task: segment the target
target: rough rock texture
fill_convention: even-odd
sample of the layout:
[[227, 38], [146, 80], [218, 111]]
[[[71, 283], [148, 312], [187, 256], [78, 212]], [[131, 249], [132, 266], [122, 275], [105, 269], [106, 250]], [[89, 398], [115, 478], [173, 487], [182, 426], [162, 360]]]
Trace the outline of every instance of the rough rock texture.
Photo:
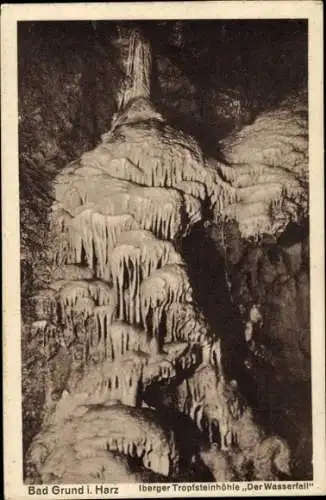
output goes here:
[[[57, 165], [73, 160], [54, 177], [52, 196], [42, 202], [44, 217], [42, 238], [48, 241], [38, 266], [33, 265], [27, 241], [23, 283], [34, 279], [35, 297], [25, 307], [26, 331], [23, 341], [25, 379], [24, 408], [26, 448], [37, 431], [26, 457], [25, 475], [28, 481], [79, 482], [87, 469], [86, 481], [142, 480], [192, 479], [275, 479], [289, 476], [290, 451], [283, 437], [289, 439], [299, 473], [305, 475], [304, 455], [309, 452], [309, 418], [302, 416], [308, 430], [305, 437], [301, 427], [292, 424], [297, 402], [286, 404], [278, 400], [285, 377], [293, 378], [293, 390], [300, 398], [303, 380], [309, 386], [309, 359], [308, 260], [305, 235], [293, 239], [294, 228], [301, 227], [307, 215], [307, 113], [304, 93], [259, 116], [252, 124], [240, 129], [247, 120], [238, 93], [233, 91], [212, 101], [218, 112], [238, 129], [221, 143], [224, 160], [207, 160], [195, 139], [169, 125], [162, 112], [173, 89], [168, 92], [164, 106], [154, 107], [150, 100], [150, 49], [138, 34], [127, 45], [125, 31], [114, 45], [120, 52], [119, 58], [108, 63], [94, 85], [103, 85], [110, 71], [116, 71], [118, 81], [125, 70], [125, 79], [118, 93], [110, 81], [111, 97], [102, 108], [86, 109], [87, 123], [97, 116], [97, 130], [85, 130], [80, 122], [76, 128], [89, 143], [72, 140], [73, 148]], [[267, 424], [257, 421], [255, 413], [263, 405], [289, 411], [290, 435], [284, 436], [276, 418]], [[178, 81], [188, 103], [198, 102], [190, 79], [181, 73]], [[171, 80], [165, 73], [178, 71], [170, 60], [158, 59], [162, 88]], [[38, 128], [47, 134], [47, 142], [67, 136], [42, 125]], [[37, 369], [43, 382], [34, 390], [27, 385]], [[53, 179], [52, 157], [44, 161], [45, 178]], [[209, 263], [215, 284], [210, 288], [204, 278]], [[280, 386], [277, 398], [270, 389], [275, 372]], [[22, 208], [30, 227], [29, 241], [33, 241], [31, 218], [25, 204]], [[26, 161], [22, 155], [22, 172], [29, 172]], [[33, 194], [22, 193], [22, 201], [33, 199]], [[189, 428], [188, 444], [183, 439], [185, 426]], [[31, 100], [22, 94], [23, 108]], [[30, 149], [32, 155], [40, 149], [39, 143]], [[234, 344], [242, 346], [234, 359]], [[164, 414], [164, 426], [156, 417]], [[27, 144], [22, 126], [22, 145]], [[251, 397], [258, 386], [258, 396]]]
[[253, 124], [248, 125], [221, 142], [221, 149], [226, 166], [217, 164], [220, 174], [236, 188], [237, 194], [237, 202], [231, 205], [224, 211], [224, 215], [239, 222], [239, 229], [244, 237], [255, 236], [260, 233], [268, 233], [273, 235], [282, 233], [289, 222], [300, 222], [307, 217], [308, 209], [308, 125], [307, 92], [302, 90], [297, 96], [293, 96], [281, 103], [277, 109], [260, 115]]

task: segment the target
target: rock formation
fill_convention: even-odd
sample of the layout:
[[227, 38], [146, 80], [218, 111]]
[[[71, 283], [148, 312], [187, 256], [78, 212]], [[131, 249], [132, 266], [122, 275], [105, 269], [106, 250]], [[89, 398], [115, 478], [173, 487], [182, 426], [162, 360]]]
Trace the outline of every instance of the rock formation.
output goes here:
[[[206, 158], [194, 138], [170, 127], [151, 102], [151, 49], [138, 31], [131, 31], [127, 44], [120, 41], [126, 78], [117, 99], [118, 107], [109, 131], [103, 135], [99, 145], [70, 163], [56, 176], [50, 219], [47, 284], [35, 296], [35, 320], [32, 325], [33, 337], [40, 340], [47, 359], [43, 424], [28, 449], [27, 481], [61, 483], [85, 481], [125, 482], [146, 480], [148, 472], [167, 481], [187, 474], [192, 460], [202, 462], [216, 480], [273, 479], [290, 474], [290, 453], [286, 441], [265, 431], [258, 423], [237, 382], [225, 375], [221, 332], [212, 327], [201, 309], [187, 261], [183, 254], [183, 241], [196, 225], [208, 222], [211, 232], [235, 220], [240, 233], [237, 243], [252, 237], [257, 240], [266, 233], [276, 237], [291, 223], [300, 222], [306, 213], [307, 193], [306, 109], [299, 99], [265, 115], [222, 142], [223, 162]], [[259, 248], [225, 261], [235, 268], [242, 258], [242, 272], [229, 277], [233, 295], [246, 310], [245, 342], [255, 350], [253, 330], [261, 328], [264, 316], [259, 309], [271, 299], [266, 289], [270, 284], [282, 290], [288, 265], [280, 254], [269, 270], [268, 250]], [[179, 431], [165, 422], [160, 413], [162, 408], [190, 421], [203, 440], [194, 450], [194, 456], [183, 460]], [[292, 264], [299, 273], [296, 280], [304, 280], [293, 249]], [[249, 285], [240, 278], [250, 260]], [[284, 140], [283, 131], [290, 128], [292, 141]], [[249, 300], [243, 300], [243, 286], [249, 286]]]
[[281, 234], [289, 222], [298, 222], [308, 215], [308, 138], [307, 134], [308, 126], [307, 91], [301, 91], [296, 95], [283, 101], [276, 110], [270, 111], [262, 114], [253, 123], [232, 134], [221, 142], [221, 148], [224, 158], [225, 164], [216, 166], [221, 176], [237, 190], [237, 200], [224, 211], [224, 215], [239, 222], [239, 229], [244, 237], [256, 236], [260, 233]]

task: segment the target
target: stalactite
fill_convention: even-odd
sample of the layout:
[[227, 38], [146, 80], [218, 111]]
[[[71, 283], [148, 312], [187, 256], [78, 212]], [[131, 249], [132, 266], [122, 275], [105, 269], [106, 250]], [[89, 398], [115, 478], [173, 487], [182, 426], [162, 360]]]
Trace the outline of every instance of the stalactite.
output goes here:
[[202, 361], [202, 357], [201, 352], [199, 345], [191, 345], [186, 342], [180, 343], [173, 343], [164, 345], [164, 353], [167, 353], [167, 358], [171, 360], [173, 364], [177, 376], [182, 377], [184, 373], [191, 369], [199, 366]]
[[[97, 261], [96, 269], [97, 275], [103, 279], [107, 279], [109, 275], [108, 264], [108, 256], [110, 251], [114, 248], [118, 235], [123, 231], [138, 228], [137, 224], [131, 215], [124, 214], [114, 215], [105, 215], [91, 209], [85, 209], [79, 213], [76, 217], [72, 218], [65, 223], [66, 232], [64, 235], [68, 243], [68, 255], [72, 255], [66, 259], [68, 262], [77, 263], [82, 263], [82, 250], [84, 250], [89, 267], [93, 269], [95, 256]], [[58, 251], [62, 254], [62, 248]], [[63, 259], [56, 259], [60, 262]]]
[[48, 321], [44, 319], [45, 320], [38, 320], [33, 322], [31, 326], [31, 336], [34, 337], [32, 338], [42, 336], [40, 337], [44, 338], [49, 325]]
[[112, 288], [102, 281], [98, 280], [88, 281], [88, 287], [90, 295], [96, 303], [100, 306], [109, 304], [113, 306], [115, 305], [115, 294]]
[[224, 376], [221, 355], [220, 338], [215, 343], [208, 345], [208, 353], [201, 364], [192, 375], [187, 378], [178, 388], [178, 406], [179, 410], [187, 414], [195, 423], [201, 432], [207, 432], [207, 437], [211, 443], [218, 439], [218, 444], [221, 450], [229, 450], [237, 443], [237, 422], [243, 412], [242, 402], [239, 397], [236, 381], [226, 382]]
[[62, 321], [69, 324], [70, 321], [73, 320], [74, 315], [80, 315], [84, 318], [85, 322], [89, 317], [93, 315], [94, 311], [95, 305], [94, 301], [89, 297], [77, 297], [76, 303], [61, 303]]
[[152, 384], [156, 382], [171, 381], [176, 375], [176, 370], [175, 363], [167, 359], [161, 358], [161, 359], [157, 358], [153, 360], [150, 360], [144, 367], [144, 386]]
[[100, 207], [106, 213], [130, 213], [138, 223], [141, 229], [152, 231], [157, 236], [168, 240], [172, 240], [179, 234], [183, 232], [182, 220], [186, 213], [181, 195], [176, 191], [157, 188], [143, 188], [133, 185], [128, 192], [122, 192], [112, 196], [105, 203], [105, 205]]
[[89, 292], [89, 286], [87, 282], [83, 281], [75, 281], [64, 284], [61, 288], [62, 282], [59, 283], [60, 288], [59, 293], [59, 300], [63, 307], [67, 306], [71, 308], [76, 305], [78, 299], [89, 297], [90, 293]]
[[201, 343], [208, 339], [210, 336], [209, 328], [203, 316], [192, 303], [180, 303], [176, 302], [170, 304], [165, 310], [166, 332], [165, 342], [184, 341], [191, 343]]
[[[166, 477], [177, 472], [179, 459], [173, 431], [165, 428], [156, 412], [150, 409], [136, 408], [120, 404], [115, 404], [98, 407], [84, 404], [84, 406], [75, 406], [70, 413], [69, 417], [59, 421], [54, 421], [34, 440], [33, 445], [29, 452], [29, 461], [43, 478], [50, 478], [49, 469], [55, 470], [55, 478], [62, 478], [66, 465], [65, 454], [69, 448], [72, 455], [68, 455], [73, 461], [97, 457], [99, 451], [116, 451], [122, 454], [141, 458], [145, 467]], [[61, 460], [58, 464], [58, 452], [64, 450]]]
[[82, 267], [80, 265], [70, 264], [66, 265], [62, 264], [61, 266], [54, 267], [51, 272], [51, 278], [52, 282], [62, 280], [66, 282], [71, 281], [86, 280], [90, 280], [94, 279], [94, 271], [88, 268]]
[[109, 333], [110, 331], [111, 325], [116, 315], [116, 308], [114, 303], [109, 305], [104, 305], [98, 306], [94, 308], [94, 317], [96, 328], [90, 331], [89, 334], [88, 345], [89, 343], [89, 352], [90, 356], [94, 359], [94, 355], [100, 360], [106, 359], [109, 356], [111, 356], [111, 349]]
[[165, 476], [175, 472], [177, 468], [178, 458], [173, 431], [165, 430], [154, 411], [147, 409], [134, 408], [123, 405], [118, 404], [102, 408], [101, 412], [90, 409], [79, 419], [79, 424], [76, 430], [76, 442], [80, 444], [77, 451], [77, 456], [88, 456], [93, 454], [96, 449], [106, 449], [141, 458], [145, 467]]
[[[176, 264], [169, 264], [152, 273], [149, 278], [143, 281], [141, 286], [140, 297], [142, 322], [146, 330], [150, 330], [152, 334], [157, 336], [163, 313], [168, 306], [174, 302], [184, 302], [192, 300], [192, 291], [188, 276], [185, 268]], [[149, 321], [151, 317], [151, 326]]]
[[94, 168], [94, 173], [103, 172], [108, 174], [114, 178], [122, 180], [130, 181], [137, 184], [144, 185], [148, 185], [146, 174], [142, 170], [137, 164], [135, 164], [127, 158], [116, 158], [112, 156], [113, 151], [111, 152], [109, 145], [104, 143], [99, 145], [95, 150], [83, 154], [81, 158], [81, 164], [85, 166], [85, 168]]
[[188, 217], [188, 221], [187, 228], [190, 230], [192, 226], [198, 222], [202, 219], [202, 206], [200, 200], [189, 194], [185, 194], [184, 197], [186, 209], [186, 212]]
[[207, 187], [208, 195], [211, 205], [216, 209], [218, 213], [224, 213], [225, 207], [237, 200], [237, 191], [227, 182], [222, 179], [217, 173], [216, 169], [214, 168], [215, 164], [212, 160], [208, 160], [206, 166], [203, 179]]
[[116, 321], [111, 326], [109, 333], [112, 351], [112, 358], [115, 360], [119, 359], [128, 352], [139, 351], [149, 354], [150, 350], [150, 340], [146, 332], [136, 327], [122, 321]]
[[34, 327], [35, 329], [35, 323], [33, 324], [32, 329], [32, 333], [35, 333], [37, 335], [37, 340], [41, 341], [42, 349], [43, 354], [47, 360], [51, 359], [57, 353], [60, 343], [60, 332], [57, 326], [51, 323], [46, 322], [46, 325], [43, 324], [41, 328], [39, 326], [36, 332], [35, 332]]
[[[129, 229], [136, 229], [137, 226], [131, 224], [130, 216], [134, 217], [139, 224], [140, 228], [150, 230], [164, 239], [172, 239], [183, 230], [182, 221], [186, 214], [186, 209], [181, 194], [175, 190], [167, 190], [160, 188], [147, 188], [128, 182], [106, 176], [100, 175], [93, 178], [83, 204], [75, 208], [73, 215], [62, 215], [62, 227], [61, 232], [67, 231], [67, 238], [70, 242], [70, 247], [76, 247], [76, 262], [80, 262], [81, 243], [83, 243], [88, 261], [92, 263], [93, 254], [92, 245], [92, 237], [97, 238], [98, 248], [100, 259], [104, 251], [103, 246], [99, 239], [107, 234], [108, 243], [114, 243], [114, 222], [118, 227], [127, 223], [126, 218], [129, 217]], [[104, 216], [122, 216], [115, 220]], [[163, 220], [165, 224], [163, 229]]]
[[[176, 162], [175, 170], [171, 170], [173, 158], [164, 160], [166, 164], [163, 170], [160, 165], [158, 159], [152, 160], [148, 155], [142, 144], [135, 144], [136, 148], [129, 148], [125, 142], [119, 148], [119, 144], [113, 143], [103, 143], [97, 147], [94, 151], [84, 153], [81, 159], [81, 164], [88, 168], [94, 168], [94, 174], [101, 172], [107, 172], [111, 177], [150, 187], [163, 187], [176, 188], [191, 196], [201, 200], [205, 199], [207, 195], [207, 191], [204, 178], [207, 174], [206, 170], [198, 164], [198, 172], [184, 177], [178, 176], [177, 164]], [[152, 164], [161, 169], [154, 176], [152, 169], [148, 167]], [[180, 169], [184, 166], [185, 159], [183, 159]]]

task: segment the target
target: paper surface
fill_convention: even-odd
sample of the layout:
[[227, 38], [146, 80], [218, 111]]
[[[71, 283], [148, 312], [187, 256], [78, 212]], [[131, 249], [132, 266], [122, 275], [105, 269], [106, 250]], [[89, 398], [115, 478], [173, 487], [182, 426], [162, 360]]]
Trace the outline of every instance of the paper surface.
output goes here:
[[[322, 41], [323, 41], [322, 4], [320, 2], [154, 2], [154, 3], [2, 5], [1, 27], [2, 27], [1, 50], [2, 50], [2, 201], [3, 233], [3, 356], [4, 356], [4, 460], [5, 460], [5, 498], [12, 500], [39, 497], [53, 499], [53, 498], [157, 498], [190, 496], [300, 496], [301, 495], [322, 495], [326, 493], [325, 476], [326, 460], [325, 460], [324, 222], [323, 185], [324, 185], [323, 150], [323, 66]], [[135, 350], [144, 352], [150, 361], [143, 369], [143, 360], [136, 367], [124, 359], [117, 371], [112, 374], [108, 358], [100, 374], [95, 371], [83, 386], [87, 399], [76, 390], [61, 391], [55, 412], [60, 413], [60, 403], [66, 413], [70, 398], [77, 398], [72, 404], [73, 406], [78, 398], [89, 404], [93, 401], [97, 404], [102, 404], [95, 396], [94, 379], [102, 376], [108, 366], [110, 382], [110, 403], [103, 411], [108, 413], [106, 417], [94, 416], [94, 422], [91, 416], [78, 414], [77, 423], [61, 427], [60, 420], [57, 426], [50, 420], [50, 448], [56, 441], [60, 444], [51, 459], [36, 458], [34, 462], [40, 464], [40, 470], [48, 467], [54, 480], [48, 483], [43, 480], [30, 481], [30, 472], [26, 472], [26, 456], [31, 452], [23, 449], [23, 443], [28, 441], [28, 447], [33, 447], [40, 432], [41, 440], [44, 439], [44, 429], [42, 430], [41, 417], [36, 425], [33, 410], [39, 413], [43, 396], [34, 396], [35, 387], [41, 387], [43, 372], [36, 368], [31, 369], [24, 345], [31, 343], [28, 347], [28, 352], [41, 352], [42, 348], [48, 349], [48, 340], [41, 339], [33, 351], [32, 343], [35, 341], [35, 329], [42, 329], [42, 321], [47, 321], [41, 316], [35, 321], [35, 316], [27, 321], [22, 313], [25, 302], [29, 304], [27, 308], [31, 306], [31, 297], [37, 294], [42, 286], [23, 288], [26, 278], [22, 267], [26, 227], [34, 227], [36, 241], [44, 229], [33, 219], [33, 210], [37, 213], [37, 208], [29, 206], [30, 211], [21, 212], [19, 203], [26, 196], [28, 198], [28, 177], [25, 176], [22, 166], [20, 171], [19, 164], [32, 158], [35, 166], [40, 159], [34, 155], [42, 150], [44, 168], [51, 164], [58, 172], [71, 161], [88, 151], [93, 150], [100, 142], [100, 134], [110, 129], [113, 122], [111, 139], [105, 144], [105, 153], [113, 158], [117, 150], [107, 145], [111, 140], [122, 148], [113, 128], [119, 129], [120, 119], [123, 127], [130, 133], [130, 141], [136, 140], [137, 144], [144, 144], [148, 137], [142, 139], [143, 129], [135, 133], [132, 122], [126, 122], [126, 115], [118, 114], [106, 124], [100, 115], [88, 137], [85, 131], [91, 125], [80, 122], [86, 135], [74, 139], [71, 131], [77, 131], [78, 112], [74, 117], [76, 121], [64, 125], [65, 117], [59, 116], [64, 106], [57, 94], [50, 88], [49, 79], [53, 78], [53, 89], [58, 89], [62, 78], [62, 96], [71, 91], [63, 85], [80, 85], [80, 80], [85, 89], [83, 92], [92, 92], [91, 88], [102, 89], [100, 95], [90, 94], [90, 100], [81, 97], [82, 105], [87, 103], [88, 110], [99, 110], [107, 90], [107, 99], [103, 106], [118, 113], [122, 110], [111, 103], [116, 97], [117, 106], [123, 107], [124, 103], [131, 99], [146, 98], [150, 95], [148, 73], [155, 63], [157, 54], [160, 54], [159, 71], [163, 73], [164, 64], [170, 64], [174, 68], [172, 76], [165, 77], [172, 85], [179, 74], [171, 62], [186, 66], [187, 57], [191, 65], [195, 64], [194, 52], [188, 57], [181, 40], [190, 40], [191, 28], [187, 28], [190, 22], [200, 22], [216, 25], [216, 30], [220, 30], [222, 21], [226, 28], [226, 37], [233, 33], [244, 34], [254, 29], [255, 23], [261, 22], [258, 29], [263, 33], [262, 21], [272, 21], [275, 24], [295, 19], [308, 22], [308, 42], [297, 50], [307, 50], [308, 78], [308, 113], [309, 113], [307, 136], [309, 153], [308, 155], [309, 170], [307, 173], [308, 188], [303, 188], [309, 190], [309, 255], [310, 255], [310, 293], [296, 314], [299, 316], [304, 308], [310, 309], [310, 350], [312, 395], [312, 477], [307, 476], [293, 478], [286, 476], [274, 480], [271, 476], [261, 477], [257, 476], [252, 480], [225, 474], [224, 479], [216, 479], [224, 463], [215, 462], [215, 468], [219, 471], [209, 479], [201, 478], [200, 474], [181, 478], [176, 474], [165, 473], [178, 460], [178, 451], [168, 429], [166, 432], [163, 424], [156, 424], [156, 415], [160, 414], [160, 408], [148, 403], [138, 406], [138, 385], [135, 394], [130, 395], [128, 389], [122, 396], [120, 389], [114, 392], [112, 388], [117, 374], [119, 378], [122, 372], [127, 373], [130, 366], [132, 377], [137, 377], [137, 370], [142, 370], [142, 383], [160, 376], [160, 380], [173, 380], [175, 370], [183, 370], [188, 362], [191, 370], [198, 361], [196, 348], [193, 346], [198, 344], [202, 348], [201, 340], [195, 339], [195, 328], [190, 325], [186, 340], [178, 338], [178, 345], [173, 337], [175, 332], [175, 317], [181, 310], [181, 304], [193, 303], [192, 283], [183, 267], [186, 253], [180, 257], [177, 236], [184, 220], [188, 220], [186, 228], [182, 228], [182, 237], [187, 238], [197, 223], [205, 222], [201, 203], [208, 193], [214, 209], [220, 212], [230, 210], [233, 217], [235, 213], [243, 239], [260, 232], [262, 226], [267, 232], [277, 234], [274, 226], [266, 225], [265, 212], [261, 211], [265, 196], [268, 197], [270, 192], [264, 187], [262, 191], [244, 205], [233, 208], [233, 198], [238, 188], [236, 182], [227, 178], [230, 173], [229, 166], [220, 167], [218, 190], [216, 173], [213, 174], [209, 167], [209, 174], [200, 169], [202, 165], [207, 166], [206, 157], [214, 155], [205, 153], [209, 148], [200, 137], [200, 132], [189, 130], [198, 142], [199, 149], [191, 143], [191, 148], [183, 135], [175, 137], [173, 132], [164, 130], [164, 138], [170, 144], [169, 140], [176, 144], [170, 162], [182, 161], [183, 141], [186, 141], [187, 160], [184, 160], [185, 173], [191, 161], [194, 169], [182, 179], [176, 174], [170, 175], [170, 170], [161, 171], [158, 166], [156, 172], [161, 172], [162, 181], [158, 174], [155, 182], [148, 187], [148, 180], [153, 174], [148, 165], [151, 165], [150, 152], [146, 153], [146, 167], [141, 167], [142, 158], [131, 150], [126, 155], [123, 149], [123, 157], [129, 160], [125, 164], [110, 162], [110, 175], [115, 179], [107, 189], [106, 177], [78, 177], [72, 181], [78, 193], [85, 193], [85, 200], [80, 201], [73, 193], [68, 202], [65, 200], [65, 209], [73, 207], [69, 217], [75, 221], [72, 226], [71, 247], [77, 256], [75, 260], [68, 256], [69, 266], [72, 262], [78, 266], [82, 265], [83, 258], [88, 262], [83, 271], [85, 273], [83, 277], [79, 274], [78, 280], [84, 283], [69, 289], [57, 288], [63, 304], [73, 304], [71, 307], [77, 307], [76, 303], [84, 315], [88, 302], [78, 302], [80, 298], [90, 297], [90, 301], [94, 299], [97, 308], [95, 313], [99, 326], [97, 332], [101, 336], [104, 331], [111, 331], [110, 323], [114, 314], [110, 308], [116, 299], [120, 308], [120, 316], [116, 319], [129, 324], [137, 324], [137, 328], [131, 330], [120, 325], [111, 329], [117, 333], [115, 338], [119, 345], [123, 344], [121, 338], [125, 335], [128, 340], [125, 349], [128, 351], [128, 342], [135, 337]], [[132, 58], [123, 56], [127, 65], [123, 68], [127, 72], [127, 90], [122, 89], [120, 97], [113, 96], [119, 84], [112, 83], [112, 88], [107, 89], [104, 82], [105, 69], [96, 63], [88, 73], [81, 69], [79, 74], [76, 68], [81, 61], [88, 59], [88, 65], [92, 56], [91, 50], [87, 53], [87, 43], [84, 43], [92, 29], [98, 34], [91, 38], [89, 44], [103, 44], [105, 28], [101, 28], [102, 22], [115, 21], [115, 29], [121, 25], [120, 36], [123, 38], [126, 21], [138, 22], [147, 20], [149, 24], [182, 21], [181, 36], [176, 23], [172, 31], [174, 39], [163, 38], [162, 45], [164, 49], [160, 49], [160, 44], [152, 46], [152, 66], [143, 63], [149, 60], [148, 47], [139, 42], [136, 34], [132, 42], [129, 42], [129, 52]], [[241, 106], [229, 119], [230, 122], [239, 118], [239, 123], [232, 122], [232, 133], [225, 133], [220, 142], [231, 163], [241, 164], [241, 144], [247, 140], [252, 157], [266, 159], [270, 151], [278, 151], [278, 142], [276, 145], [267, 138], [265, 145], [255, 142], [255, 136], [250, 136], [251, 131], [268, 115], [267, 129], [274, 126], [279, 115], [282, 118], [287, 111], [273, 103], [247, 120], [246, 104], [243, 104], [241, 91], [230, 100], [232, 106]], [[91, 463], [92, 454], [87, 458], [87, 450], [92, 449], [95, 438], [89, 432], [99, 426], [100, 438], [107, 438], [111, 432], [119, 434], [118, 428], [123, 438], [133, 431], [133, 437], [121, 452], [118, 445], [109, 447], [111, 464], [108, 468], [114, 481], [102, 480], [97, 474], [91, 481], [88, 468], [95, 465]], [[62, 160], [59, 153], [51, 157], [47, 148], [58, 147], [57, 143], [43, 144], [41, 149], [40, 127], [37, 124], [40, 115], [46, 124], [46, 118], [42, 114], [47, 106], [49, 109], [53, 137], [57, 129], [63, 144], [62, 134], [66, 134], [67, 139], [76, 148]], [[260, 308], [253, 304], [245, 326], [244, 338], [250, 352], [253, 332], [260, 328]], [[62, 69], [54, 70], [52, 74], [45, 74], [52, 65], [46, 60], [53, 52], [51, 42], [57, 35], [51, 31], [56, 22], [66, 23], [66, 29], [58, 28], [62, 36], [63, 49], [59, 43], [54, 65]], [[28, 35], [27, 23], [31, 26], [37, 22], [44, 25], [38, 35], [42, 45], [37, 57], [32, 52], [23, 51], [23, 44], [30, 43], [32, 35]], [[126, 464], [125, 456], [129, 456], [134, 438], [138, 443], [145, 439], [146, 451], [138, 453], [143, 461], [139, 470]], [[67, 347], [70, 349], [68, 340], [65, 337], [58, 342], [58, 352], [63, 353], [61, 357], [46, 354], [50, 371], [65, 365]], [[247, 61], [260, 56], [254, 49], [252, 43], [244, 56], [240, 48], [231, 50], [232, 42], [230, 42], [230, 58], [239, 57], [239, 72], [250, 66]], [[205, 44], [204, 29], [193, 32], [194, 46], [198, 50], [199, 59], [214, 49]], [[69, 453], [84, 453], [85, 464], [81, 470], [72, 465], [73, 473], [62, 473], [61, 464], [72, 464], [75, 458], [69, 461]], [[29, 72], [39, 56], [40, 80], [35, 96], [29, 94], [32, 88], [24, 85], [33, 80]], [[151, 344], [147, 338], [157, 337], [162, 321], [167, 321], [166, 348], [161, 353], [154, 341]], [[219, 368], [222, 362], [220, 359], [220, 343], [213, 337], [210, 363]], [[222, 449], [222, 456], [233, 460], [238, 451], [237, 445], [224, 442], [225, 449], [221, 443], [217, 444]], [[75, 30], [75, 49], [71, 49], [71, 68], [63, 51], [67, 49], [66, 40], [69, 40], [69, 32]], [[188, 76], [181, 76], [181, 84], [187, 88], [197, 87], [201, 93], [204, 82], [193, 84], [190, 77], [195, 73], [189, 69]], [[96, 471], [103, 466], [105, 469], [107, 457], [103, 441], [98, 450]], [[297, 179], [300, 178], [299, 166], [294, 177], [288, 180], [287, 174], [282, 171], [289, 191], [297, 192]], [[185, 123], [190, 122], [189, 101], [199, 106], [197, 97], [186, 96]], [[136, 249], [132, 254], [113, 251], [115, 245], [129, 245]], [[127, 118], [134, 117], [133, 113], [153, 113], [152, 109], [141, 103], [140, 109], [132, 109]], [[77, 441], [70, 441], [71, 436], [83, 432], [84, 448], [78, 451]], [[128, 271], [131, 290], [127, 299], [124, 290], [123, 273]], [[57, 193], [54, 196], [58, 202], [64, 186], [68, 185], [69, 189], [73, 189], [66, 179], [62, 182], [59, 179]], [[149, 150], [159, 151], [160, 143], [156, 143], [156, 135], [151, 136]], [[204, 316], [196, 316], [196, 325], [199, 323], [206, 333], [207, 318]], [[113, 279], [113, 289], [117, 292], [117, 298], [111, 300], [107, 284]], [[86, 289], [85, 284], [91, 282], [94, 276], [89, 273], [95, 260], [95, 277], [94, 286]], [[80, 255], [84, 252], [87, 255], [78, 259], [78, 245], [74, 237], [81, 234]], [[93, 157], [84, 157], [84, 168], [92, 169]], [[107, 240], [94, 236], [94, 227], [105, 232]], [[40, 248], [34, 252], [34, 257], [43, 255], [42, 252], [48, 244], [44, 239], [44, 249], [42, 249], [42, 236]], [[276, 159], [286, 171], [286, 156]], [[29, 128], [27, 136], [22, 121], [35, 124]], [[92, 227], [93, 241], [87, 239], [89, 236], [85, 227]], [[264, 72], [264, 61], [258, 66], [257, 75]], [[240, 191], [242, 196], [252, 196], [249, 186], [247, 191]], [[133, 232], [125, 241], [121, 235], [125, 231]], [[188, 388], [194, 401], [198, 395], [195, 390]], [[85, 28], [74, 28], [73, 24], [85, 22]], [[230, 28], [232, 22], [235, 24], [241, 21], [242, 28]], [[111, 58], [103, 59], [103, 64], [114, 65]], [[30, 177], [32, 183], [37, 184], [37, 172]], [[161, 123], [161, 113], [150, 118]], [[256, 216], [257, 226], [250, 222], [252, 213]], [[139, 334], [139, 324], [144, 327], [145, 337]], [[203, 369], [207, 368], [205, 364], [205, 350], [199, 355], [203, 357]], [[173, 59], [173, 54], [183, 54], [183, 59]], [[28, 99], [36, 105], [23, 107]], [[98, 162], [96, 168], [106, 168], [104, 163]], [[271, 65], [262, 78], [268, 79]], [[222, 115], [226, 109], [232, 114], [228, 103], [223, 109]], [[187, 308], [188, 326], [192, 317]], [[208, 381], [209, 371], [200, 380]], [[274, 429], [267, 432], [267, 437], [275, 434]], [[237, 139], [229, 146], [230, 137], [236, 137]], [[130, 181], [138, 185], [130, 190]], [[34, 196], [42, 198], [42, 189]], [[141, 269], [141, 275], [129, 269]], [[71, 69], [71, 79], [64, 81]], [[302, 409], [309, 403], [302, 399]], [[113, 452], [117, 451], [120, 458], [117, 461]], [[296, 49], [290, 48], [289, 53], [296, 54]], [[268, 57], [273, 58], [273, 45]], [[164, 190], [168, 181], [169, 195]], [[183, 129], [170, 122], [172, 128]], [[86, 216], [83, 218], [78, 216], [78, 210]], [[291, 245], [291, 252], [296, 252], [296, 247]], [[191, 417], [196, 422], [199, 413]], [[40, 453], [40, 448], [36, 446], [35, 454]], [[285, 60], [284, 64], [291, 64], [291, 59]], [[34, 358], [30, 361], [33, 365], [38, 362]], [[26, 397], [29, 402], [28, 411], [26, 409]], [[280, 102], [288, 97], [285, 92]], [[160, 240], [169, 240], [163, 246]], [[158, 441], [159, 452], [154, 451]], [[291, 39], [293, 44], [297, 43], [295, 37]], [[115, 398], [118, 400], [118, 406], [114, 406]], [[190, 29], [185, 36], [183, 29]], [[25, 433], [32, 433], [27, 440]], [[248, 79], [248, 85], [256, 78]], [[174, 50], [167, 48], [169, 42]], [[38, 471], [39, 477], [46, 473]], [[279, 156], [283, 153], [280, 144]], [[269, 88], [271, 94], [276, 88]], [[278, 115], [275, 109], [282, 109]], [[160, 103], [160, 93], [156, 99]], [[76, 101], [76, 109], [81, 109]], [[54, 176], [50, 177], [54, 186]], [[233, 359], [239, 355], [235, 351]], [[28, 379], [32, 376], [40, 380]], [[255, 462], [258, 451], [252, 460]], [[82, 480], [84, 470], [86, 479]], [[108, 45], [112, 48], [111, 38]], [[175, 116], [170, 108], [171, 117]], [[220, 376], [224, 381], [221, 368]], [[172, 52], [169, 63], [166, 62]], [[95, 134], [91, 142], [90, 135]], [[128, 218], [132, 214], [132, 223]], [[174, 308], [167, 309], [173, 303]], [[169, 124], [169, 117], [164, 116]], [[248, 130], [249, 137], [243, 130]], [[217, 134], [216, 144], [220, 139]], [[111, 273], [108, 280], [106, 273]], [[211, 165], [218, 161], [213, 159]], [[191, 409], [187, 415], [190, 419]], [[71, 94], [76, 98], [73, 89]], [[140, 283], [142, 278], [147, 282]], [[198, 423], [201, 429], [202, 420]], [[18, 65], [20, 55], [21, 66]], [[119, 232], [123, 221], [123, 229]], [[46, 46], [50, 47], [48, 54]], [[215, 64], [212, 56], [212, 66]], [[275, 63], [275, 68], [281, 68]], [[166, 295], [162, 292], [168, 289]], [[291, 319], [288, 320], [291, 329]], [[159, 376], [154, 370], [159, 370]], [[220, 432], [223, 424], [220, 422]], [[170, 211], [171, 207], [178, 207]], [[35, 262], [35, 269], [39, 263]], [[162, 158], [165, 158], [163, 149]], [[53, 240], [53, 249], [56, 244]], [[186, 262], [191, 267], [191, 262]]]

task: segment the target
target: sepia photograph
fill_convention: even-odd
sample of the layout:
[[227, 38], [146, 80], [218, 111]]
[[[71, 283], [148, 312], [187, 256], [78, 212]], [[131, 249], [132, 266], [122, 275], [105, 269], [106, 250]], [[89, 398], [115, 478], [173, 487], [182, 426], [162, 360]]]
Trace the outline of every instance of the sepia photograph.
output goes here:
[[[16, 227], [17, 280], [19, 308], [13, 314], [20, 328], [15, 330], [17, 400], [18, 442], [21, 470], [16, 473], [28, 499], [33, 495], [48, 498], [125, 498], [122, 485], [138, 485], [130, 497], [205, 495], [293, 494], [307, 494], [316, 486], [316, 469], [326, 465], [316, 460], [314, 385], [314, 357], [324, 346], [324, 300], [313, 302], [312, 280], [323, 275], [323, 263], [312, 259], [312, 242], [322, 220], [311, 199], [322, 198], [323, 170], [311, 156], [311, 140], [322, 139], [320, 127], [311, 139], [310, 20], [298, 12], [298, 16], [238, 16], [236, 7], [233, 16], [131, 16], [127, 18], [93, 17], [66, 16], [16, 19], [16, 96], [17, 172]], [[5, 323], [5, 377], [11, 378], [8, 345], [15, 340]], [[321, 393], [318, 409], [324, 408], [324, 374], [319, 372]], [[301, 2], [318, 8], [319, 2]]]

